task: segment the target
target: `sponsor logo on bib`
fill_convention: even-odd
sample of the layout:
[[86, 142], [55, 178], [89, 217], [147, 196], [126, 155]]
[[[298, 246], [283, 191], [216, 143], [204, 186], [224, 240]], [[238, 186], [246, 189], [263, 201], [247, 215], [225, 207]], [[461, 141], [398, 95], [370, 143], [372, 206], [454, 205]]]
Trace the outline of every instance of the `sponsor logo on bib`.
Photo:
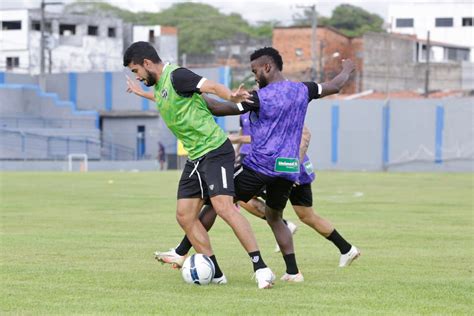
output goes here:
[[278, 172], [289, 173], [299, 173], [299, 163], [298, 159], [294, 158], [290, 158], [278, 157], [275, 162], [275, 167], [274, 171]]

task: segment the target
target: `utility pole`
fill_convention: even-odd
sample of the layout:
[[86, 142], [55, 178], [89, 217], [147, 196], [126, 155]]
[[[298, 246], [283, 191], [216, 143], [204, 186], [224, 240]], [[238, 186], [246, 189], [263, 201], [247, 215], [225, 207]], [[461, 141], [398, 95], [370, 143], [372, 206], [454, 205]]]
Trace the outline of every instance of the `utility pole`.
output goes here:
[[41, 6], [40, 35], [40, 78], [39, 83], [42, 90], [46, 89], [45, 88], [45, 34], [45, 9], [47, 5], [63, 5], [63, 3], [61, 2], [50, 2], [46, 3], [45, 0], [41, 0]]
[[311, 9], [312, 13], [312, 20], [311, 27], [312, 25], [311, 42], [311, 59], [312, 63], [311, 74], [311, 80], [316, 82], [317, 76], [316, 66], [317, 62], [317, 56], [316, 52], [317, 46], [317, 34], [316, 36], [317, 28], [317, 18], [316, 5], [314, 4], [310, 6], [301, 6], [299, 5], [295, 7], [305, 9]]
[[430, 41], [430, 31], [427, 32], [427, 37], [426, 56], [426, 61], [425, 80], [425, 91], [424, 95], [426, 99], [429, 95], [429, 89], [430, 69], [430, 52], [431, 48]]
[[45, 38], [44, 34], [45, 24], [45, 9], [46, 3], [42, 0], [41, 3], [41, 10], [40, 31], [40, 80], [39, 85], [40, 83], [40, 87], [43, 91], [45, 88], [45, 51], [44, 53], [45, 47]]

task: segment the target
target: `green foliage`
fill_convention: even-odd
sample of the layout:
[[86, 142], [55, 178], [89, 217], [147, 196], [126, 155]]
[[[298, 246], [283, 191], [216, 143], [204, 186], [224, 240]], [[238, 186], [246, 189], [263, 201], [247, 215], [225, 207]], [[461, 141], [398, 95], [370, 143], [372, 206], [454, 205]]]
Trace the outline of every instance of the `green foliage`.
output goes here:
[[361, 249], [363, 255], [347, 269], [336, 268], [340, 254], [332, 244], [299, 221], [289, 205], [284, 213], [285, 217], [298, 223], [299, 229], [294, 239], [298, 263], [306, 281], [300, 284], [287, 284], [279, 280], [285, 269], [281, 254], [273, 253], [275, 240], [267, 223], [241, 210], [251, 223], [265, 261], [277, 274], [276, 286], [270, 290], [258, 290], [252, 276], [252, 266], [247, 255], [229, 227], [219, 218], [209, 234], [219, 263], [230, 283], [224, 286], [191, 286], [184, 283], [179, 272], [153, 260], [153, 252], [175, 246], [183, 234], [175, 219], [176, 188], [181, 174], [177, 171], [164, 172], [100, 172], [78, 173], [54, 172], [1, 172], [0, 315], [320, 315], [472, 315], [473, 273], [472, 174], [420, 173], [320, 172], [313, 188], [316, 211], [331, 221], [342, 235]]
[[343, 4], [335, 8], [330, 19], [328, 20], [328, 24], [336, 28], [348, 36], [362, 36], [366, 31], [383, 32], [383, 19], [376, 14], [372, 14], [359, 7], [347, 4]]
[[[383, 32], [383, 19], [376, 14], [372, 14], [359, 7], [347, 4], [342, 4], [334, 9], [330, 18], [318, 15], [317, 20], [318, 25], [327, 26], [331, 26], [337, 29], [347, 36], [355, 37], [360, 36], [369, 31], [376, 32]], [[305, 8], [302, 13], [298, 13], [293, 16], [293, 24], [300, 26], [310, 26], [312, 22], [312, 10], [308, 8]]]
[[121, 9], [107, 3], [83, 3], [79, 2], [72, 5], [76, 5], [88, 6], [88, 12], [104, 11], [121, 18], [127, 22], [146, 25], [165, 25], [177, 27], [179, 36], [179, 53], [198, 54], [211, 53], [213, 48], [213, 41], [232, 38], [237, 33], [243, 33], [253, 37], [271, 37], [274, 23], [270, 22], [266, 22], [256, 26], [252, 26], [238, 14], [234, 13], [228, 15], [220, 13], [218, 9], [210, 5], [199, 3], [184, 2], [174, 4], [167, 9], [157, 13], [141, 12], [135, 13]]

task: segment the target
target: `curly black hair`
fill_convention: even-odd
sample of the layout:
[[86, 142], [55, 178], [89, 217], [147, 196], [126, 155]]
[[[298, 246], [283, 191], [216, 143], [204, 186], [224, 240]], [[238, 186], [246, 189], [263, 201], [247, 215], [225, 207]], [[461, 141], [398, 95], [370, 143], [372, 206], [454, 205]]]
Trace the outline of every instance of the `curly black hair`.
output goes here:
[[250, 61], [252, 61], [262, 56], [267, 56], [271, 58], [280, 71], [282, 71], [283, 67], [283, 62], [282, 58], [280, 54], [277, 50], [272, 47], [263, 47], [265, 48], [258, 49], [253, 52], [250, 57]]

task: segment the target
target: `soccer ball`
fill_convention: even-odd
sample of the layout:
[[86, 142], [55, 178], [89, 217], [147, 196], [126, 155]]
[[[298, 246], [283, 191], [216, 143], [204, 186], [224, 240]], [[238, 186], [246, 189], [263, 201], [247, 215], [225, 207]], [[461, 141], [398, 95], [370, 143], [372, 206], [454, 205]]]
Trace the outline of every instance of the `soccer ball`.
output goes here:
[[212, 261], [208, 256], [201, 254], [197, 253], [190, 256], [185, 260], [183, 265], [181, 269], [182, 276], [185, 282], [190, 284], [205, 285], [209, 284], [212, 280], [214, 276], [215, 270], [214, 265]]

